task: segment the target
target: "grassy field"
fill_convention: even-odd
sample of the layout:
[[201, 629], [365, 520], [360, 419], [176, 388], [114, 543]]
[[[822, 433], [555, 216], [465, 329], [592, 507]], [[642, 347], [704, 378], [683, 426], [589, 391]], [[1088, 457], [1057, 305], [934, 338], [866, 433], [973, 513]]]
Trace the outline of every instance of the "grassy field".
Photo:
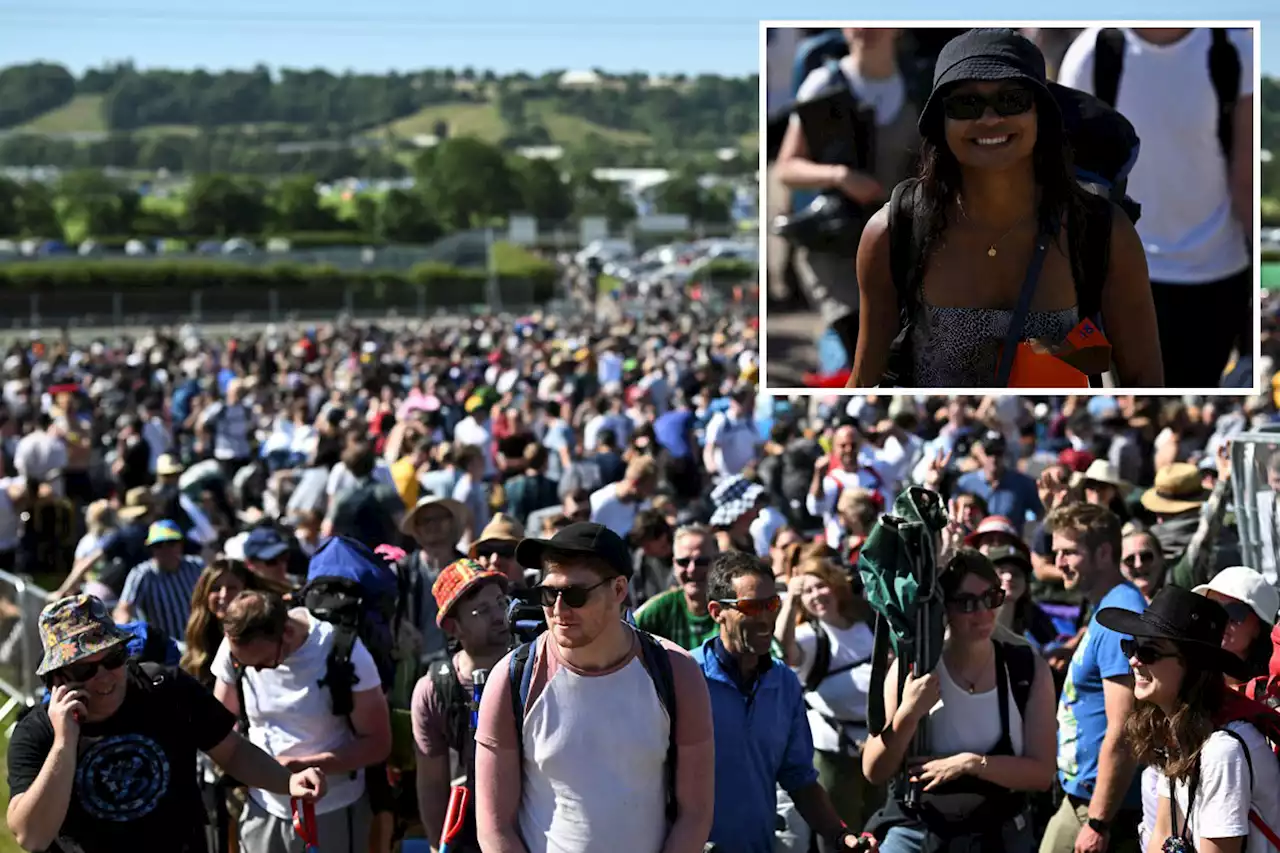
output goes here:
[[1261, 285], [1264, 290], [1280, 291], [1280, 262], [1267, 263], [1263, 262], [1261, 273]]
[[102, 95], [77, 95], [67, 104], [44, 114], [17, 129], [25, 132], [49, 134], [85, 132], [105, 132], [107, 128], [102, 117]]
[[[507, 127], [495, 103], [479, 103], [444, 104], [427, 107], [412, 115], [389, 124], [387, 128], [398, 137], [405, 138], [434, 134], [436, 122], [443, 121], [448, 124], [450, 134], [456, 136], [473, 136], [490, 143], [497, 143], [507, 134]], [[593, 133], [607, 141], [622, 145], [642, 145], [651, 141], [647, 134], [604, 127], [582, 118], [563, 114], [555, 110], [546, 102], [530, 101], [525, 104], [529, 120], [537, 120], [545, 126], [556, 143], [576, 142]]]

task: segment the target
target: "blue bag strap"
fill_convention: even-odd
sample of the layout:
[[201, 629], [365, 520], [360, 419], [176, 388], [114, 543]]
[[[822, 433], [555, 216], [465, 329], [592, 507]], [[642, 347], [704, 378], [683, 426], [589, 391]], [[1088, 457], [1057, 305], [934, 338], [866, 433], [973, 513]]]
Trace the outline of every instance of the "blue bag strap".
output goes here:
[[1010, 376], [1017, 346], [1026, 322], [1031, 303], [1052, 237], [1050, 233], [1041, 233], [1037, 238], [1036, 248], [1027, 269], [1016, 309], [1010, 321], [997, 371], [996, 387], [1006, 387]]

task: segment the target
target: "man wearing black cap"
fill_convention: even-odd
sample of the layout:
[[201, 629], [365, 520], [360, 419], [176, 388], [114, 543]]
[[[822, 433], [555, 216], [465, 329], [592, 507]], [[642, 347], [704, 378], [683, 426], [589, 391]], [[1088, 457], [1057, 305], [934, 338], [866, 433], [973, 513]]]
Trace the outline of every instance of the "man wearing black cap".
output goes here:
[[549, 540], [524, 538], [515, 550], [518, 563], [544, 573], [536, 591], [549, 627], [534, 643], [521, 647], [500, 661], [483, 694], [476, 734], [476, 828], [482, 850], [547, 851], [627, 850], [636, 853], [698, 853], [709, 836], [714, 806], [714, 745], [708, 688], [690, 655], [672, 644], [642, 634], [621, 619], [633, 563], [624, 540], [602, 525], [584, 522], [569, 525]]
[[982, 468], [963, 475], [956, 481], [957, 492], [977, 495], [987, 502], [989, 514], [1002, 516], [1010, 519], [1019, 529], [1028, 519], [1029, 514], [1039, 519], [1044, 513], [1035, 481], [1018, 471], [1010, 469], [1007, 464], [1007, 443], [1003, 434], [992, 429], [983, 435], [973, 452]]

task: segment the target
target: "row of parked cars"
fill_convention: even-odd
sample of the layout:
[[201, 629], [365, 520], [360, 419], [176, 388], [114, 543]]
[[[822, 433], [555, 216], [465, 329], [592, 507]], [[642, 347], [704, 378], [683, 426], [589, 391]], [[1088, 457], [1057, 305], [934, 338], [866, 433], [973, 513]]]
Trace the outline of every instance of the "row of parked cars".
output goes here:
[[32, 259], [70, 256], [92, 257], [114, 256], [141, 257], [169, 254], [196, 254], [206, 256], [247, 255], [259, 252], [290, 252], [290, 242], [286, 239], [272, 239], [262, 248], [243, 238], [201, 241], [192, 249], [182, 241], [165, 239], [143, 239], [135, 238], [126, 242], [123, 248], [106, 247], [91, 238], [74, 245], [59, 240], [29, 239], [17, 241], [0, 239], [0, 260], [26, 258]]
[[759, 264], [759, 243], [741, 238], [709, 238], [692, 242], [675, 242], [658, 246], [638, 253], [631, 241], [620, 239], [597, 240], [589, 244], [576, 254], [574, 259], [579, 266], [598, 265], [602, 273], [628, 283], [643, 283], [647, 281], [668, 281], [685, 282], [694, 277], [711, 263], [719, 261], [734, 261], [752, 265]]

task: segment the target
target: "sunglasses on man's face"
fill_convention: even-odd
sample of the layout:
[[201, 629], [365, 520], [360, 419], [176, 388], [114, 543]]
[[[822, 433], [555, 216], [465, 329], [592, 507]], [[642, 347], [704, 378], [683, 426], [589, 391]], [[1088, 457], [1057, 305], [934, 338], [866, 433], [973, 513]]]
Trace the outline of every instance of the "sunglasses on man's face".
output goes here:
[[1000, 607], [1006, 599], [1006, 592], [1001, 588], [993, 588], [980, 595], [965, 593], [956, 594], [947, 600], [948, 606], [967, 614], [983, 610], [989, 611]]
[[541, 605], [546, 608], [554, 607], [558, 599], [562, 600], [564, 604], [571, 608], [576, 609], [585, 606], [594, 590], [610, 582], [613, 579], [607, 579], [589, 586], [572, 585], [566, 586], [550, 586], [543, 584], [536, 588]]
[[1120, 641], [1121, 652], [1129, 659], [1135, 659], [1144, 666], [1150, 666], [1163, 659], [1177, 657], [1177, 653], [1166, 651], [1153, 643], [1127, 638]]
[[760, 599], [718, 599], [717, 602], [722, 606], [737, 610], [744, 616], [750, 618], [776, 613], [780, 609], [781, 603], [780, 596], [776, 595], [768, 598]]
[[516, 547], [514, 543], [509, 544], [498, 544], [482, 546], [478, 548], [476, 553], [477, 559], [485, 560], [493, 556], [507, 559], [514, 558]]
[[1133, 568], [1140, 563], [1144, 565], [1154, 563], [1156, 558], [1153, 551], [1143, 550], [1125, 556], [1122, 560], [1123, 564], [1129, 568]]
[[677, 557], [673, 558], [673, 564], [679, 566], [692, 566], [696, 568], [704, 568], [710, 565], [711, 559], [705, 556], [687, 556], [685, 557]]
[[989, 96], [976, 93], [959, 93], [946, 96], [943, 100], [943, 110], [947, 118], [960, 121], [971, 121], [981, 118], [989, 106], [999, 117], [1008, 117], [1027, 113], [1034, 106], [1035, 96], [1030, 90], [1023, 88], [1005, 88]]
[[121, 646], [107, 653], [102, 659], [95, 661], [86, 661], [70, 664], [57, 670], [56, 675], [66, 683], [81, 684], [88, 682], [95, 677], [100, 669], [115, 671], [121, 668], [126, 662], [129, 657], [127, 647]]

